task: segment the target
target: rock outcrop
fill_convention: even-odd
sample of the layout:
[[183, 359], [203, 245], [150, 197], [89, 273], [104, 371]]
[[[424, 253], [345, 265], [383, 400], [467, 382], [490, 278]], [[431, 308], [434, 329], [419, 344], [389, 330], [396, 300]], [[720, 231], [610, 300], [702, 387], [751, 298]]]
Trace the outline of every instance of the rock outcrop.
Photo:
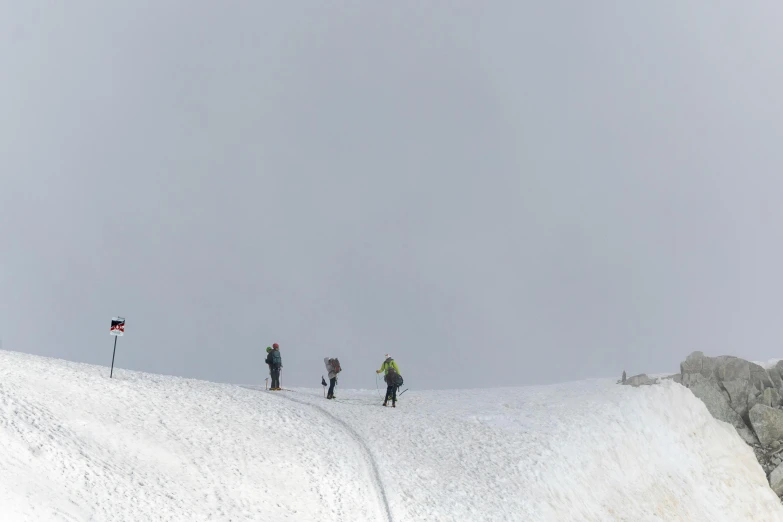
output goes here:
[[[757, 458], [768, 477], [772, 489], [783, 499], [783, 386], [783, 361], [778, 362], [774, 368], [766, 369], [759, 365], [734, 356], [709, 357], [698, 351], [692, 353], [681, 363], [680, 373], [667, 377], [685, 386], [704, 403], [713, 417], [733, 425], [740, 436], [752, 447]], [[624, 380], [623, 384], [635, 386], [654, 384], [658, 380], [650, 379], [644, 373]]]
[[783, 464], [778, 464], [778, 466], [770, 473], [769, 477], [769, 481], [770, 485], [775, 492], [779, 497], [783, 495]]
[[645, 374], [641, 374], [633, 376], [626, 379], [623, 383], [624, 384], [636, 387], [644, 385], [652, 385], [657, 383], [658, 381], [649, 377]]
[[696, 397], [702, 400], [713, 417], [717, 419], [733, 425], [741, 437], [749, 444], [758, 444], [758, 440], [752, 429], [749, 428], [741, 416], [732, 405], [730, 399], [730, 395], [722, 390], [718, 384], [698, 374], [689, 376], [687, 386]]
[[779, 409], [767, 406], [759, 403], [752, 407], [749, 416], [751, 425], [761, 445], [769, 448], [773, 442], [780, 442], [783, 438], [783, 412]]

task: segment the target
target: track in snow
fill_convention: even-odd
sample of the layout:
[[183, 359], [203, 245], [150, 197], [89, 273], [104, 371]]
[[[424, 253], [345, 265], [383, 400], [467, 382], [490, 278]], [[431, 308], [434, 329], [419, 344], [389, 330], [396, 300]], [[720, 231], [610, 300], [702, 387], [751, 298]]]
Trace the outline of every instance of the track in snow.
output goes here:
[[[286, 394], [281, 396], [290, 401], [317, 409], [334, 423], [340, 426], [355, 443], [361, 448], [367, 462], [372, 472], [371, 475], [388, 522], [394, 522], [387, 496], [385, 488], [381, 479], [377, 463], [369, 447], [364, 439], [347, 423], [327, 410], [316, 404], [302, 400], [298, 400]], [[244, 387], [255, 390], [260, 388], [249, 386]], [[294, 390], [285, 390], [289, 392]]]

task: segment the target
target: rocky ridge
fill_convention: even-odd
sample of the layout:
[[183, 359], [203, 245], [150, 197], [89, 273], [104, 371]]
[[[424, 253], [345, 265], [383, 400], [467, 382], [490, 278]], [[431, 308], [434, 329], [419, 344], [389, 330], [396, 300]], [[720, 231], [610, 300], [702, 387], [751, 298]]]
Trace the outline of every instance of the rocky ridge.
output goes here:
[[[680, 373], [666, 377], [685, 386], [704, 403], [714, 418], [732, 424], [744, 441], [752, 447], [757, 459], [766, 473], [771, 486], [778, 496], [783, 497], [783, 361], [778, 362], [774, 367], [767, 369], [755, 363], [733, 356], [709, 357], [698, 351], [690, 354], [680, 366]], [[617, 383], [633, 386], [654, 385], [660, 381], [642, 374], [626, 378], [624, 371], [623, 378]]]

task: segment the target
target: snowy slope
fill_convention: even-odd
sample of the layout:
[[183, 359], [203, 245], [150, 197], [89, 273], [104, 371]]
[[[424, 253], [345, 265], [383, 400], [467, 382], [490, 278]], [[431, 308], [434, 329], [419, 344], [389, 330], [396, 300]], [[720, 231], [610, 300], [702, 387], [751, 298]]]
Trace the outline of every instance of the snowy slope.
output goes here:
[[395, 409], [380, 407], [376, 390], [345, 392], [338, 387], [338, 401], [324, 401], [321, 390], [297, 389], [275, 393], [244, 387], [118, 370], [111, 381], [105, 368], [0, 351], [0, 520], [109, 521], [113, 520], [324, 521], [679, 521], [783, 521], [783, 510], [750, 450], [730, 427], [711, 418], [703, 404], [675, 382], [641, 389], [618, 386], [609, 381], [589, 381], [544, 387], [427, 392], [408, 391]]
[[198, 521], [386, 520], [363, 453], [349, 438], [331, 428], [318, 410], [290, 403], [283, 398], [228, 385], [115, 370], [115, 380], [109, 380], [106, 368], [83, 365], [0, 351], [0, 520], [147, 521], [159, 520]]
[[489, 390], [466, 390], [451, 392], [406, 392], [398, 409], [375, 415], [377, 395], [352, 393], [344, 404], [327, 404], [325, 409], [349, 423], [377, 454], [395, 520], [654, 521], [783, 520], [783, 510], [750, 449], [729, 425], [713, 420], [702, 403], [683, 387], [668, 380], [660, 386], [636, 388], [618, 386], [611, 381], [586, 381], [552, 386]]

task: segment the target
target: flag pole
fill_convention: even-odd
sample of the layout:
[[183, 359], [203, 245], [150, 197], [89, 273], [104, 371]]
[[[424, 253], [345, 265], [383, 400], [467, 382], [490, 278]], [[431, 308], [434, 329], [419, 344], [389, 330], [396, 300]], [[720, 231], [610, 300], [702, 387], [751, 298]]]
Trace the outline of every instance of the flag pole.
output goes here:
[[111, 379], [113, 375], [113, 368], [115, 359], [117, 340], [118, 336], [115, 335], [113, 352], [111, 368], [110, 377]]

